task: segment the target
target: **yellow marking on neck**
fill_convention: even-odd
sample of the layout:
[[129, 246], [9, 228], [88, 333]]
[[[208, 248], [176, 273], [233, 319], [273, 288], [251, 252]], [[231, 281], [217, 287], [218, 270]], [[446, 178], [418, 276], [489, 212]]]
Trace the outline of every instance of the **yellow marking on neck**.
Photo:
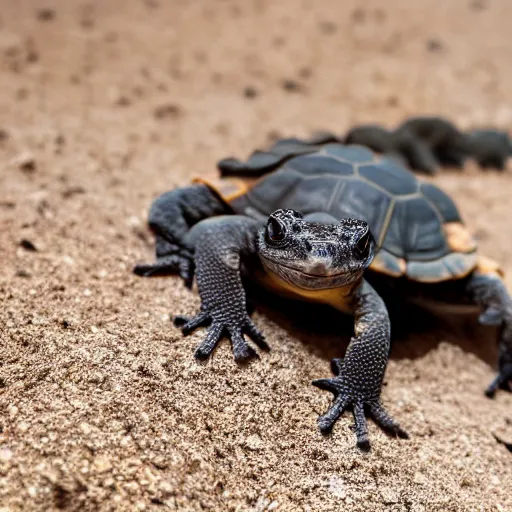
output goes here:
[[353, 314], [354, 310], [352, 303], [352, 298], [354, 291], [360, 284], [360, 280], [341, 287], [315, 290], [305, 289], [292, 285], [268, 269], [266, 269], [258, 272], [257, 281], [270, 291], [285, 297], [297, 300], [326, 304], [345, 313]]

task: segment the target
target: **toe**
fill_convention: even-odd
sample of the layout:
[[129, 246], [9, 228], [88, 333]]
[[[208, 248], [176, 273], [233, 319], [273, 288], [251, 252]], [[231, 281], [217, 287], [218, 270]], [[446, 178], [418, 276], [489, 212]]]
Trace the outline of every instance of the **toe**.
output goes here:
[[365, 439], [359, 439], [357, 440], [357, 444], [358, 448], [365, 452], [369, 452], [371, 448], [371, 445], [369, 440], [367, 436], [366, 437]]
[[363, 405], [360, 402], [354, 405], [353, 411], [355, 422], [355, 429], [357, 440], [357, 446], [364, 451], [368, 451], [370, 448], [370, 444], [368, 434], [368, 427]]
[[266, 341], [265, 337], [261, 331], [255, 326], [252, 320], [248, 319], [244, 327], [244, 331], [254, 342], [257, 346], [263, 350], [268, 351], [270, 350], [270, 348]]
[[200, 327], [208, 325], [211, 320], [210, 316], [205, 312], [201, 312], [191, 319], [187, 319], [186, 317], [176, 317], [174, 321], [175, 325], [181, 328], [183, 335], [187, 336]]
[[223, 332], [223, 327], [217, 324], [213, 324], [209, 329], [204, 341], [200, 344], [195, 353], [195, 357], [200, 360], [204, 360], [208, 358], [211, 354], [219, 342], [222, 336]]
[[204, 347], [200, 346], [195, 350], [194, 357], [198, 360], [199, 360], [203, 361], [208, 359], [212, 351], [206, 350]]
[[[320, 431], [324, 434], [329, 433], [332, 429], [335, 423], [343, 413], [348, 404], [348, 400], [339, 398], [337, 398], [333, 403], [326, 413], [318, 418], [318, 424]], [[321, 380], [327, 380], [326, 378]]]
[[239, 362], [243, 362], [247, 361], [252, 358], [256, 357], [256, 353], [253, 348], [249, 346], [242, 333], [237, 329], [229, 329], [229, 335], [231, 339], [233, 349], [233, 353], [235, 361]]
[[327, 434], [331, 432], [334, 424], [334, 421], [326, 415], [325, 415], [318, 417], [318, 427], [322, 434]]
[[490, 384], [485, 391], [485, 395], [489, 398], [494, 398], [496, 394], [496, 391], [501, 388], [503, 384], [503, 380], [501, 374], [498, 374], [493, 380]]
[[181, 327], [187, 323], [189, 322], [189, 318], [181, 315], [178, 315], [174, 317], [173, 322], [174, 326], [177, 327]]
[[137, 264], [133, 269], [133, 273], [139, 276], [146, 277], [150, 275], [151, 275], [151, 271], [152, 267], [150, 265], [144, 264]]
[[239, 347], [233, 351], [235, 361], [239, 363], [243, 363], [248, 361], [254, 358], [258, 357], [258, 356], [255, 350], [247, 344], [244, 346]]
[[332, 392], [333, 394], [337, 395], [339, 392], [338, 388], [334, 379], [329, 379], [325, 378], [323, 379], [319, 379], [312, 381], [312, 385], [319, 388], [320, 389]]
[[409, 437], [408, 433], [390, 416], [380, 403], [373, 403], [369, 405], [371, 415], [376, 423], [384, 430], [399, 437], [404, 439], [408, 439]]

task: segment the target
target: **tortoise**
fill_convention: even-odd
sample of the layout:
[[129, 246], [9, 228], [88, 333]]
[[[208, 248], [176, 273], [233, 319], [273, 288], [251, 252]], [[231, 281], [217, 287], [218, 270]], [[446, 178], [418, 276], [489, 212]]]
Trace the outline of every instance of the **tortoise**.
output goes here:
[[134, 273], [144, 276], [180, 274], [189, 288], [196, 274], [202, 307], [194, 318], [176, 317], [175, 324], [186, 334], [209, 324], [205, 338], [194, 354], [199, 360], [208, 358], [223, 336], [230, 338], [235, 360], [244, 361], [256, 355], [244, 333], [263, 349], [268, 349], [265, 339], [248, 315], [243, 276], [254, 280], [276, 293], [296, 299], [326, 304], [354, 317], [354, 333], [343, 359], [332, 360], [333, 378], [316, 380], [313, 384], [334, 394], [334, 400], [326, 413], [319, 418], [319, 428], [324, 433], [329, 432], [345, 409], [351, 408], [355, 418], [357, 445], [366, 451], [370, 446], [365, 413], [369, 413], [382, 428], [400, 437], [407, 437], [407, 433], [383, 407], [380, 397], [390, 346], [389, 301], [385, 301], [372, 283], [382, 281], [391, 284], [391, 297], [401, 295], [407, 299], [474, 306], [480, 312], [479, 323], [500, 327], [499, 373], [486, 391], [492, 397], [499, 388], [510, 391], [509, 381], [512, 377], [512, 301], [505, 287], [498, 264], [478, 254], [476, 245], [451, 198], [434, 184], [421, 181], [406, 168], [361, 146], [336, 143], [313, 144], [295, 139], [283, 139], [266, 151], [257, 151], [245, 162], [230, 158], [219, 162], [222, 178], [197, 178], [192, 185], [166, 192], [154, 201], [149, 212], [149, 225], [156, 237], [156, 263], [136, 265]]
[[319, 132], [308, 141], [313, 144], [339, 142], [346, 144], [357, 144], [365, 146], [376, 152], [392, 157], [413, 170], [431, 175], [435, 175], [443, 165], [461, 169], [468, 158], [472, 158], [483, 168], [505, 169], [507, 160], [512, 154], [512, 143], [507, 132], [494, 129], [475, 129], [468, 132], [461, 131], [449, 120], [436, 116], [409, 117], [393, 131], [377, 124], [367, 124], [354, 126], [341, 138], [330, 132]]
[[432, 175], [436, 174], [441, 166], [448, 165], [462, 167], [466, 156], [468, 156], [468, 146], [465, 134], [461, 132], [449, 121], [439, 117], [411, 117], [394, 130], [390, 131], [378, 125], [363, 125], [354, 127], [347, 133], [344, 142], [348, 144], [360, 144], [366, 146], [375, 151], [389, 155], [397, 155], [412, 169]]

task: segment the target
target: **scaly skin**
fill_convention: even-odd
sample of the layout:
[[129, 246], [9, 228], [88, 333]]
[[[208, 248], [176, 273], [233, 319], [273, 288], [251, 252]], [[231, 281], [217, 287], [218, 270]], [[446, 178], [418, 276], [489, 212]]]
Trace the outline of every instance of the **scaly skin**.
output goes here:
[[196, 244], [195, 255], [198, 287], [201, 300], [201, 308], [197, 315], [190, 320], [180, 316], [175, 319], [175, 325], [180, 326], [184, 334], [189, 334], [199, 327], [209, 324], [207, 335], [196, 351], [195, 356], [199, 359], [205, 359], [209, 357], [221, 339], [225, 334], [231, 340], [234, 357], [237, 362], [243, 362], [256, 355], [255, 351], [250, 347], [244, 337], [246, 333], [261, 349], [268, 350], [264, 337], [249, 317], [247, 311], [246, 295], [242, 283], [240, 268], [241, 258], [256, 253], [255, 235], [259, 224], [254, 220], [241, 216], [222, 216], [207, 220], [193, 228], [191, 235], [201, 242]]
[[152, 204], [149, 214], [148, 224], [156, 236], [156, 262], [152, 264], [139, 264], [135, 266], [134, 273], [144, 277], [178, 274], [182, 277], [187, 287], [191, 289], [194, 273], [194, 260], [190, 249], [184, 246], [183, 241], [190, 228], [201, 220], [212, 216], [230, 213], [230, 209], [217, 195], [204, 185], [195, 185], [166, 192], [157, 198]]
[[[241, 363], [256, 355], [243, 336], [247, 334], [261, 349], [269, 349], [263, 336], [248, 316], [245, 292], [242, 283], [241, 268], [244, 261], [248, 267], [257, 256], [271, 258], [275, 262], [280, 259], [288, 265], [293, 264], [296, 271], [325, 268], [325, 276], [319, 275], [316, 283], [300, 280], [300, 284], [315, 290], [342, 269], [361, 281], [361, 266], [367, 266], [371, 260], [371, 239], [362, 244], [368, 231], [366, 223], [350, 220], [327, 226], [305, 221], [298, 212], [280, 210], [271, 215], [273, 230], [278, 229], [281, 222], [286, 228], [287, 238], [272, 243], [256, 221], [242, 216], [222, 216], [203, 221], [192, 228], [189, 240], [185, 239], [188, 244], [195, 243], [195, 258], [198, 285], [202, 308], [193, 319], [178, 316], [174, 322], [186, 335], [203, 326], [209, 325], [205, 338], [196, 351], [196, 358], [203, 359], [209, 357], [224, 335], [230, 339], [235, 360]], [[336, 378], [314, 381], [317, 386], [332, 391], [335, 395], [334, 403], [326, 414], [319, 419], [321, 432], [328, 432], [346, 408], [352, 407], [356, 423], [357, 445], [366, 450], [370, 448], [365, 413], [366, 408], [381, 427], [401, 437], [407, 437], [406, 433], [389, 415], [380, 403], [382, 382], [388, 360], [390, 331], [388, 314], [384, 303], [368, 283], [362, 281], [353, 300], [356, 322], [356, 336], [349, 346], [344, 361], [336, 364], [337, 374]], [[285, 272], [281, 275], [292, 283], [301, 277]]]
[[[256, 354], [244, 338], [245, 333], [262, 349], [269, 349], [263, 336], [248, 316], [245, 292], [242, 283], [242, 270], [250, 274], [267, 259], [265, 267], [272, 261], [272, 271], [299, 289], [305, 287], [316, 292], [324, 287], [341, 286], [355, 284], [371, 261], [370, 238], [366, 223], [350, 219], [333, 222], [333, 218], [324, 222], [321, 212], [308, 216], [317, 223], [304, 220], [300, 214], [291, 210], [279, 210], [271, 215], [266, 228], [260, 228], [258, 221], [242, 216], [222, 216], [229, 208], [206, 187], [199, 185], [166, 193], [156, 200], [150, 212], [150, 224], [157, 237], [157, 262], [153, 265], [138, 265], [134, 272], [147, 276], [157, 273], [179, 273], [190, 286], [195, 266], [201, 302], [200, 312], [191, 320], [178, 316], [174, 322], [187, 334], [202, 326], [210, 325], [205, 338], [196, 351], [196, 357], [203, 359], [209, 357], [223, 336], [231, 339], [235, 360], [243, 362]], [[345, 409], [352, 408], [355, 418], [357, 442], [362, 449], [369, 449], [365, 412], [369, 413], [382, 428], [400, 437], [407, 437], [407, 433], [393, 420], [380, 403], [381, 386], [388, 360], [389, 344], [389, 317], [383, 301], [369, 284], [361, 280], [361, 285], [356, 287], [351, 302], [355, 319], [355, 333], [344, 359], [333, 360], [334, 378], [315, 381], [316, 386], [333, 392], [335, 397], [331, 407], [318, 421], [321, 432], [329, 432]], [[503, 282], [498, 276], [475, 273], [467, 279], [466, 298], [483, 307], [480, 322], [498, 326], [500, 330], [499, 375], [486, 391], [492, 397], [497, 389], [509, 390], [512, 377], [512, 302]], [[286, 235], [279, 239], [280, 225]], [[275, 242], [270, 241], [271, 235], [277, 237]], [[280, 261], [284, 268], [279, 271]]]
[[357, 443], [361, 449], [366, 450], [370, 448], [366, 418], [364, 412], [368, 410], [378, 425], [390, 432], [405, 439], [409, 435], [397, 424], [381, 405], [380, 398], [382, 383], [388, 359], [390, 344], [390, 325], [388, 313], [383, 301], [376, 292], [367, 282], [363, 281], [354, 298], [355, 306], [355, 335], [348, 346], [344, 359], [333, 359], [332, 366], [336, 377], [331, 379], [321, 379], [312, 382], [315, 386], [332, 392], [335, 398], [327, 413], [318, 419], [320, 430], [325, 433], [330, 432], [337, 420], [347, 407], [351, 407], [354, 414]]
[[496, 391], [500, 389], [511, 392], [512, 372], [512, 300], [501, 278], [494, 274], [482, 274], [475, 272], [470, 278], [467, 286], [469, 294], [475, 303], [482, 307], [484, 311], [479, 317], [479, 322], [484, 325], [496, 326], [499, 330], [499, 344], [498, 375], [488, 387], [485, 394], [491, 398], [495, 396]]

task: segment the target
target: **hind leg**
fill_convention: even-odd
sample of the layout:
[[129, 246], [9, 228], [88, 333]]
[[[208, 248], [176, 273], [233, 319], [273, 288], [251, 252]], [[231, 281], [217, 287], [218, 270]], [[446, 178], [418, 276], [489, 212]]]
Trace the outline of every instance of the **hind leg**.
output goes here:
[[496, 326], [498, 328], [499, 346], [498, 375], [488, 387], [486, 391], [487, 396], [493, 397], [498, 389], [512, 391], [512, 300], [499, 273], [482, 269], [477, 269], [469, 279], [467, 289], [470, 299], [483, 308], [483, 312], [479, 315], [479, 322], [484, 325]]

